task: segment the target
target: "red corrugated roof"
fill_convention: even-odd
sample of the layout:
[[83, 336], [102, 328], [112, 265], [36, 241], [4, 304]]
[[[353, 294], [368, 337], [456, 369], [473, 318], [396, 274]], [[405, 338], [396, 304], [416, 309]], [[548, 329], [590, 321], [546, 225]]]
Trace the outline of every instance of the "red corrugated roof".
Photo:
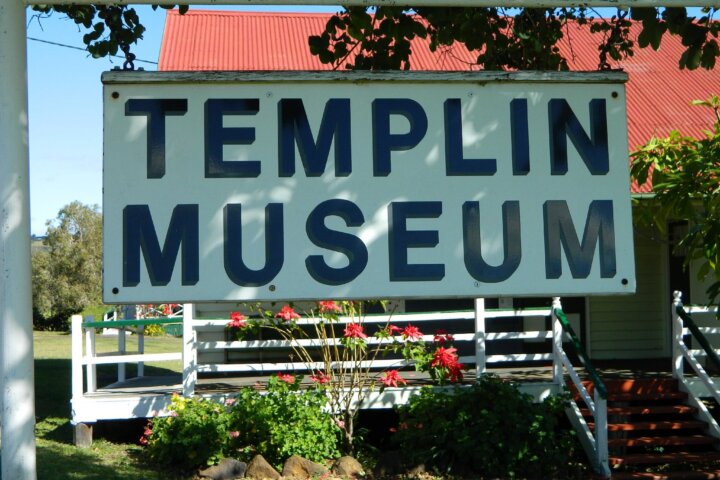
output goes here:
[[[308, 36], [322, 33], [330, 14], [237, 12], [198, 10], [193, 9], [181, 16], [176, 10], [168, 11], [159, 62], [159, 69], [167, 71], [210, 70], [330, 70], [330, 66], [321, 63], [309, 51]], [[645, 143], [653, 136], [665, 136], [674, 128], [688, 135], [701, 136], [714, 120], [711, 110], [691, 106], [689, 102], [720, 93], [720, 70], [679, 70], [677, 64], [684, 48], [678, 38], [665, 36], [659, 51], [637, 49], [634, 56], [611, 64], [628, 72], [627, 101], [629, 146], [634, 148]], [[430, 53], [427, 40], [418, 39], [412, 42], [411, 70], [468, 70], [478, 67], [473, 65], [476, 55], [460, 45]], [[570, 25], [560, 46], [572, 70], [596, 70], [599, 63], [597, 45], [600, 39], [587, 30]], [[633, 185], [633, 193], [647, 193], [648, 186]], [[639, 32], [639, 24], [634, 24], [630, 30], [635, 39]]]

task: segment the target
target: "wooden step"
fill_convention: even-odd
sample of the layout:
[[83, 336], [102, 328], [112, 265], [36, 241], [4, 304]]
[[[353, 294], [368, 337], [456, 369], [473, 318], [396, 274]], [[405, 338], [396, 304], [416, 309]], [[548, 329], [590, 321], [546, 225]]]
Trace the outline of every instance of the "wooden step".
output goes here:
[[[691, 420], [693, 421], [667, 421], [645, 422], [621, 423], [608, 423], [608, 431], [630, 431], [653, 430], [672, 430], [695, 429], [703, 429], [707, 427], [706, 422]], [[594, 429], [595, 425], [594, 423], [588, 423], [589, 429]]]
[[647, 401], [685, 400], [688, 396], [687, 392], [673, 391], [667, 391], [663, 392], [631, 393], [615, 393], [609, 394], [607, 399], [608, 403], [613, 402]]
[[[676, 379], [670, 378], [656, 378], [618, 379], [602, 379], [609, 394], [624, 393], [634, 393], [638, 394], [649, 393], [657, 393], [677, 391], [678, 387], [678, 383]], [[593, 384], [589, 381], [584, 381], [583, 384], [592, 394], [593, 388]], [[574, 385], [570, 384], [569, 387], [571, 391], [575, 391]]]
[[694, 435], [690, 436], [673, 436], [651, 437], [623, 438], [615, 438], [607, 440], [609, 448], [627, 447], [648, 446], [669, 446], [692, 445], [711, 445], [717, 443], [719, 439], [705, 435]]
[[[608, 417], [612, 415], [617, 416], [646, 415], [670, 415], [674, 414], [681, 415], [694, 414], [697, 410], [696, 408], [685, 405], [645, 405], [643, 406], [634, 406], [608, 407], [607, 410]], [[581, 413], [586, 417], [593, 417], [588, 408], [581, 408]]]
[[666, 472], [659, 473], [649, 472], [613, 472], [612, 476], [612, 480], [632, 480], [636, 479], [645, 480], [720, 480], [720, 470], [710, 470], [706, 471], [688, 471]]
[[610, 456], [609, 463], [611, 466], [638, 465], [652, 465], [663, 464], [686, 463], [703, 463], [716, 461], [720, 461], [720, 452], [684, 452], [662, 453], [644, 453], [630, 454], [619, 456]]

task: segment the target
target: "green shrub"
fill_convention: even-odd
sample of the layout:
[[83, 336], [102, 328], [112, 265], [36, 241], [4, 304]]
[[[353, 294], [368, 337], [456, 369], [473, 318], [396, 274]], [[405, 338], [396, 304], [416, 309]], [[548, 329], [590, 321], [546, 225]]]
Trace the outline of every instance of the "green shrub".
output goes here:
[[570, 474], [563, 470], [569, 468], [576, 444], [571, 430], [560, 428], [559, 424], [566, 400], [562, 397], [551, 397], [542, 403], [533, 403], [531, 396], [519, 392], [515, 386], [486, 374], [477, 385], [441, 391], [427, 388], [420, 395], [411, 398], [408, 404], [399, 408], [400, 422], [395, 439], [398, 443], [405, 461], [411, 464], [422, 463], [438, 472], [465, 474], [486, 478], [564, 478]]
[[213, 464], [228, 453], [231, 446], [231, 439], [228, 426], [230, 415], [225, 406], [210, 400], [199, 398], [186, 398], [179, 396], [174, 396], [169, 409], [172, 415], [153, 419], [146, 429], [141, 442], [147, 445], [147, 453], [153, 461], [182, 470], [192, 469], [201, 465]]
[[240, 446], [251, 446], [256, 452], [261, 454], [272, 464], [278, 466], [291, 455], [298, 455], [317, 462], [339, 457], [338, 443], [340, 430], [325, 408], [328, 400], [323, 389], [299, 390], [300, 379], [290, 375], [279, 375], [270, 378], [267, 392], [262, 393], [250, 388], [242, 389], [232, 409], [231, 429], [237, 433], [236, 444]]
[[291, 375], [271, 376], [266, 393], [248, 387], [241, 389], [237, 397], [227, 401], [224, 405], [207, 399], [174, 396], [170, 408], [171, 416], [154, 419], [147, 428], [140, 442], [147, 445], [147, 452], [153, 461], [182, 470], [188, 470], [204, 465], [212, 464], [225, 457], [232, 455], [247, 460], [256, 453], [262, 454], [269, 462], [277, 466], [292, 455], [296, 454], [317, 462], [339, 457], [338, 436], [340, 431], [326, 411], [327, 398], [323, 390], [314, 388], [300, 391], [300, 380]]
[[166, 334], [165, 330], [162, 325], [158, 324], [152, 324], [144, 326], [144, 335], [149, 336], [163, 336]]

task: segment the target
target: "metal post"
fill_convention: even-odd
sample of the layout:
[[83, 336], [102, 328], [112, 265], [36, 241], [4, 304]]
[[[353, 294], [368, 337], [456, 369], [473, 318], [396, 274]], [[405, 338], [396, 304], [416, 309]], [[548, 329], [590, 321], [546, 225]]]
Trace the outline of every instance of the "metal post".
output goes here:
[[28, 147], [27, 68], [25, 26], [25, 8], [21, 0], [5, 0], [0, 3], [0, 105], [0, 380], [2, 387], [1, 443], [2, 447], [2, 480], [36, 479], [36, 467], [33, 350], [30, 254], [29, 164]]
[[477, 381], [479, 381], [481, 376], [486, 372], [486, 342], [485, 307], [484, 298], [475, 298], [475, 330], [476, 352], [476, 373]]
[[673, 377], [678, 379], [683, 378], [684, 372], [684, 366], [683, 355], [680, 346], [683, 342], [683, 321], [677, 312], [677, 308], [682, 306], [682, 293], [679, 291], [674, 291], [671, 316], [672, 320], [672, 334], [673, 338], [672, 345], [672, 367]]

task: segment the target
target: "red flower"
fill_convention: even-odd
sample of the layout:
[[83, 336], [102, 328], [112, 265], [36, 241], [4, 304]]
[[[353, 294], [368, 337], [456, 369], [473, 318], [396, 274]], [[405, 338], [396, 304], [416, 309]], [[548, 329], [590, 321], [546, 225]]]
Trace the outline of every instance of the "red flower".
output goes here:
[[293, 308], [288, 305], [286, 305], [276, 314], [276, 318], [280, 318], [286, 320], [284, 321], [289, 321], [295, 319], [299, 319], [300, 317], [294, 310]]
[[290, 384], [294, 384], [295, 382], [295, 378], [294, 376], [290, 374], [286, 374], [278, 373], [277, 376], [278, 380]]
[[318, 302], [320, 313], [337, 313], [342, 312], [342, 307], [334, 301], [320, 301]]
[[448, 368], [447, 376], [450, 381], [454, 383], [459, 382], [463, 380], [463, 375], [462, 370], [464, 367], [464, 365], [460, 363], [456, 363]]
[[246, 317], [239, 312], [231, 312], [231, 319], [227, 326], [230, 328], [235, 328], [239, 329], [247, 327]]
[[399, 383], [402, 384], [407, 384], [407, 381], [400, 376], [398, 370], [388, 370], [390, 371], [384, 372], [384, 376], [381, 381], [385, 387], [397, 387]]
[[446, 330], [439, 329], [435, 332], [433, 341], [439, 344], [439, 345], [443, 345], [447, 342], [453, 342], [454, 340], [453, 336], [446, 331]]
[[349, 323], [346, 327], [344, 331], [344, 337], [349, 338], [363, 338], [364, 340], [368, 336], [364, 333], [362, 325], [355, 323]]
[[433, 359], [431, 363], [431, 367], [439, 367], [450, 368], [454, 366], [458, 365], [458, 356], [455, 348], [449, 348], [439, 347], [434, 354]]
[[412, 325], [408, 324], [402, 332], [402, 336], [406, 339], [411, 340], [422, 340], [423, 335], [418, 328]]
[[322, 372], [318, 372], [317, 374], [311, 376], [310, 379], [314, 382], [321, 385], [328, 383], [330, 381], [330, 377], [329, 377]]
[[392, 336], [392, 335], [399, 334], [404, 331], [403, 330], [403, 329], [397, 326], [393, 325], [389, 325], [388, 324], [387, 329], [388, 334]]

